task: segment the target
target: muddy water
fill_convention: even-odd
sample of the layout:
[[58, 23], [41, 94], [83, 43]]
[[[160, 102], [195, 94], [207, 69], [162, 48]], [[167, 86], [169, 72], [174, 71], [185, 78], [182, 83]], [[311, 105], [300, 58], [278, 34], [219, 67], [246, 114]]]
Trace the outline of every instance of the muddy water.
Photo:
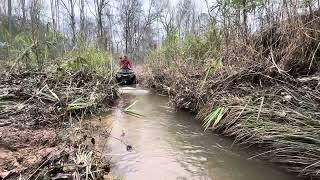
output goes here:
[[[123, 93], [118, 109], [112, 113], [113, 125], [112, 136], [116, 138], [109, 139], [109, 150], [107, 153], [112, 156], [113, 170], [113, 175], [131, 180], [174, 179], [202, 179], [225, 180], [294, 180], [295, 178], [277, 169], [256, 160], [248, 160], [249, 155], [245, 153], [245, 149], [240, 150], [234, 146], [230, 140], [220, 137], [209, 132], [204, 132], [199, 122], [195, 121], [189, 113], [183, 112], [176, 112], [168, 106], [168, 99], [157, 95], [153, 95], [144, 90], [128, 88], [123, 88], [119, 90]], [[132, 102], [137, 101], [132, 109], [137, 112], [144, 115], [144, 117], [138, 118], [127, 114], [121, 111], [121, 106], [125, 107], [128, 102]], [[131, 144], [133, 149], [128, 152], [125, 144]]]

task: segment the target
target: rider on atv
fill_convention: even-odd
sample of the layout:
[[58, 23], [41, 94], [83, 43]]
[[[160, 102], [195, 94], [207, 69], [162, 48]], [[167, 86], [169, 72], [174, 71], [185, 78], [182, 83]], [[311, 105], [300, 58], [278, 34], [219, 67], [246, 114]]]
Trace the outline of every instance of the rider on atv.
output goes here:
[[132, 65], [130, 61], [127, 56], [124, 56], [124, 58], [120, 57], [120, 60], [119, 65], [120, 69], [132, 69]]
[[120, 66], [120, 68], [116, 75], [116, 78], [119, 83], [127, 85], [135, 83], [136, 79], [136, 77], [133, 70], [132, 69], [132, 64], [128, 58], [126, 57], [128, 56], [124, 56], [124, 58], [120, 57], [119, 68]]

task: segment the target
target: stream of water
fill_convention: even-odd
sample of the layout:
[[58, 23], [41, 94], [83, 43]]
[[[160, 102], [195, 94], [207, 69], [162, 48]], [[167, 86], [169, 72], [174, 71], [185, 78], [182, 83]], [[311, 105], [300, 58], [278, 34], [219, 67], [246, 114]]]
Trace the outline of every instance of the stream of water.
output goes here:
[[[132, 88], [127, 87], [120, 89], [123, 95], [119, 103], [119, 108], [113, 111], [111, 118], [113, 122], [112, 136], [122, 139], [110, 138], [108, 145], [108, 153], [112, 158], [112, 175], [120, 177], [130, 180], [140, 180], [181, 179], [185, 180], [194, 179], [231, 180], [295, 180], [297, 178], [258, 160], [248, 160], [249, 155], [246, 153], [247, 149], [233, 146], [231, 140], [214, 134], [211, 132], [204, 132], [200, 122], [194, 120], [193, 116], [186, 112], [176, 111], [168, 106], [168, 98], [152, 94], [145, 90]], [[135, 101], [137, 103], [131, 108], [144, 116], [139, 118], [123, 113], [120, 109]], [[125, 143], [132, 145], [132, 150], [128, 152]]]

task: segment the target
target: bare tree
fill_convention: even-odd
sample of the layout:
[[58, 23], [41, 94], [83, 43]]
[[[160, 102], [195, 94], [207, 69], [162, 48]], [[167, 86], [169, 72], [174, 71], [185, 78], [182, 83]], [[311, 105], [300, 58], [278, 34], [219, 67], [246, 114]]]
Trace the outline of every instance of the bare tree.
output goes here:
[[61, 0], [62, 4], [66, 10], [69, 16], [70, 20], [70, 24], [72, 32], [72, 46], [74, 47], [76, 44], [76, 26], [75, 17], [75, 13], [74, 9], [76, 0], [68, 0], [68, 2], [69, 8], [63, 0]]
[[169, 6], [169, 4], [167, 4], [166, 3], [165, 8], [163, 12], [160, 16], [160, 21], [165, 31], [166, 35], [168, 35], [170, 33], [175, 31], [176, 30], [176, 26], [174, 21], [175, 13], [174, 9], [171, 9]]
[[159, 3], [159, 1], [154, 0], [150, 0], [148, 6], [148, 8], [145, 13], [141, 13], [136, 20], [137, 22], [135, 28], [134, 42], [134, 46], [133, 51], [134, 49], [134, 55], [137, 57], [141, 56], [141, 55], [146, 53], [150, 48], [154, 47], [155, 42], [153, 41], [154, 31], [152, 25], [161, 15], [164, 9], [163, 4]]
[[243, 17], [243, 29], [245, 36], [248, 32], [247, 17], [247, 0], [242, 0], [242, 4], [243, 12], [242, 11]]
[[[1, 4], [0, 7], [0, 15], [2, 15], [2, 10], [3, 12]], [[0, 2], [2, 3], [1, 0]]]
[[53, 30], [56, 31], [57, 29], [56, 22], [55, 7], [56, 7], [55, 4], [55, 0], [51, 0], [51, 10], [52, 22]]
[[60, 28], [60, 0], [55, 0], [55, 10], [56, 14], [55, 12], [56, 16], [56, 23], [57, 27], [56, 27], [59, 32]]
[[11, 35], [12, 33], [12, 5], [11, 0], [8, 0], [8, 30]]
[[99, 46], [103, 46], [104, 49], [107, 49], [107, 46], [106, 48], [107, 42], [106, 37], [104, 32], [103, 21], [103, 14], [105, 9], [109, 2], [110, 1], [104, 0], [95, 0], [95, 8], [97, 23], [98, 28], [98, 32]]
[[21, 4], [22, 18], [22, 24], [25, 25], [26, 23], [26, 6], [25, 8], [26, 3], [25, 0], [21, 0]]
[[144, 1], [145, 8], [143, 8], [143, 1], [139, 0], [122, 0], [119, 4], [119, 22], [121, 27], [119, 27], [123, 42], [124, 46], [124, 53], [130, 55], [132, 59], [142, 59], [144, 54], [151, 48], [154, 48], [157, 44], [155, 39], [156, 33], [159, 30], [156, 28], [154, 23], [158, 22], [161, 17], [163, 10], [164, 10], [163, 1], [152, 0]]
[[84, 33], [85, 20], [84, 1], [84, 0], [80, 0], [80, 9], [79, 7], [80, 13], [80, 31], [82, 34], [83, 37]]
[[35, 42], [38, 38], [38, 36], [39, 34], [35, 32], [38, 30], [39, 30], [40, 20], [40, 13], [41, 7], [39, 6], [41, 6], [39, 1], [31, 1], [30, 11], [31, 23], [31, 28], [32, 38]]
[[181, 0], [180, 2], [179, 0], [178, 6], [177, 17], [176, 21], [179, 33], [179, 35], [183, 37], [187, 34], [189, 33], [191, 25], [192, 21], [191, 23], [192, 18], [191, 18], [193, 10], [194, 8], [195, 10], [194, 4], [190, 1], [192, 0]]
[[109, 22], [108, 31], [108, 38], [109, 42], [108, 40], [109, 51], [111, 51], [111, 53], [114, 53], [113, 33], [113, 16], [111, 11], [109, 7], [107, 10], [108, 24]]
[[125, 45], [125, 54], [132, 53], [133, 49], [133, 43], [135, 30], [134, 27], [138, 25], [139, 21], [137, 21], [137, 18], [139, 18], [139, 13], [141, 13], [142, 9], [142, 5], [140, 1], [138, 0], [122, 0], [120, 4], [121, 9], [122, 11], [120, 15], [122, 24], [123, 24], [124, 33]]

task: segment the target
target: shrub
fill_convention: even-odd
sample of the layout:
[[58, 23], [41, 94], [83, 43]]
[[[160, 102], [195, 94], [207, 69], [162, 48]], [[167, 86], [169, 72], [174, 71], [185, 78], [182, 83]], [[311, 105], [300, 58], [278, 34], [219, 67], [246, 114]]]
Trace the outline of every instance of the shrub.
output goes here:
[[113, 72], [113, 64], [111, 56], [107, 53], [94, 48], [83, 48], [85, 49], [73, 50], [65, 54], [66, 55], [62, 58], [66, 61], [63, 63], [63, 67], [68, 71], [81, 71], [79, 70], [85, 71], [94, 72], [102, 76], [108, 76], [108, 75], [112, 76]]

